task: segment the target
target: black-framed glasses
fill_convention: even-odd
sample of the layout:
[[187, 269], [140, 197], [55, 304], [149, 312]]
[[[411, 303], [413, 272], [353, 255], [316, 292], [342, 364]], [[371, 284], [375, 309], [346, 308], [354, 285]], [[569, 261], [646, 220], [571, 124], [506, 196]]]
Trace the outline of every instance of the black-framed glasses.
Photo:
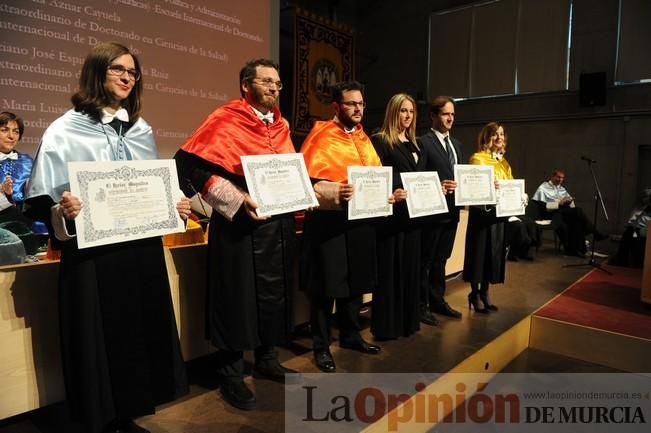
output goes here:
[[273, 79], [269, 78], [253, 78], [252, 81], [258, 80], [257, 83], [267, 88], [272, 88], [274, 85], [278, 90], [282, 90], [284, 84], [280, 81], [274, 81]]
[[117, 64], [107, 66], [107, 71], [110, 75], [117, 76], [122, 76], [126, 72], [130, 78], [135, 81], [139, 81], [141, 77], [140, 71], [133, 69], [128, 69], [121, 65]]
[[366, 104], [364, 101], [342, 101], [340, 104], [345, 106], [349, 108], [357, 108], [357, 107], [361, 108], [365, 108]]

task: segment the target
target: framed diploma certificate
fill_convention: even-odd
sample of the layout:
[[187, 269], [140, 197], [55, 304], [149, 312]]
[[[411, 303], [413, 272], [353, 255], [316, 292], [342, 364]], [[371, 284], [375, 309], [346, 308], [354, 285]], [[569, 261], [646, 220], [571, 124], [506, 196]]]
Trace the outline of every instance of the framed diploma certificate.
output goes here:
[[78, 245], [80, 249], [185, 231], [185, 225], [175, 207], [181, 196], [174, 160], [138, 160], [136, 161], [113, 161], [69, 162], [68, 167], [71, 193], [80, 198], [83, 204], [80, 214], [75, 219]]
[[407, 191], [407, 206], [410, 218], [414, 218], [424, 216], [449, 212], [448, 211], [447, 203], [442, 192], [440, 180], [437, 172], [428, 171], [426, 172], [410, 172], [400, 173], [404, 189]]
[[290, 153], [288, 154], [277, 154], [241, 156], [242, 164], [249, 193], [258, 205], [257, 212], [258, 216], [268, 216], [296, 211], [318, 206], [317, 200], [307, 172], [302, 153]]
[[492, 205], [496, 204], [496, 195], [494, 183], [494, 170], [492, 166], [488, 165], [458, 164], [454, 166], [454, 174], [457, 185], [455, 193], [455, 206], [478, 205]]
[[392, 167], [349, 166], [347, 170], [348, 178], [348, 183], [353, 185], [353, 194], [348, 206], [348, 219], [352, 220], [392, 215], [392, 205], [387, 202], [392, 193]]
[[523, 198], [525, 193], [525, 183], [524, 179], [515, 179], [513, 180], [502, 180], [498, 181], [500, 186], [497, 192], [497, 197], [496, 216], [501, 217], [523, 215], [525, 212], [525, 206]]

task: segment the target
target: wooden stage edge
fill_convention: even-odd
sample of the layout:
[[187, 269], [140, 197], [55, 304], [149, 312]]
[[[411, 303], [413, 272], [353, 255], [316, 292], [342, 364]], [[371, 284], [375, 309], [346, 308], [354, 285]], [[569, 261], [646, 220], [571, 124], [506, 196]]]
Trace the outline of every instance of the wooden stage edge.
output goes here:
[[[484, 382], [489, 381], [525, 350], [530, 348], [557, 354], [567, 357], [628, 372], [643, 373], [648, 366], [648, 355], [651, 351], [651, 340], [536, 316], [537, 312], [582, 280], [584, 276], [531, 314], [457, 365], [418, 394], [433, 395], [459, 395], [455, 387], [460, 378], [459, 374], [469, 374], [464, 381], [467, 390], [477, 390], [476, 381]], [[386, 433], [388, 417], [399, 418], [400, 406], [365, 429], [362, 433]], [[400, 432], [419, 433], [427, 433], [436, 425], [412, 420], [400, 425]], [[472, 396], [474, 392], [465, 392], [465, 398], [459, 404]], [[441, 419], [449, 413], [442, 413]], [[415, 401], [416, 394], [411, 399]]]

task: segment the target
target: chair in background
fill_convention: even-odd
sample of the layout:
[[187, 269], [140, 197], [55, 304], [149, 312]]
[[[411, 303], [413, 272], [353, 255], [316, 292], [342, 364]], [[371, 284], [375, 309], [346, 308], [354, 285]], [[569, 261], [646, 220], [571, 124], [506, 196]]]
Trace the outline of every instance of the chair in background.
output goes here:
[[560, 251], [561, 244], [560, 239], [552, 226], [551, 221], [543, 218], [546, 212], [546, 205], [544, 202], [536, 200], [530, 200], [525, 213], [525, 214], [535, 221], [538, 232], [538, 243], [536, 246], [536, 252], [541, 247], [544, 232], [549, 231], [553, 234], [554, 245], [555, 251]]

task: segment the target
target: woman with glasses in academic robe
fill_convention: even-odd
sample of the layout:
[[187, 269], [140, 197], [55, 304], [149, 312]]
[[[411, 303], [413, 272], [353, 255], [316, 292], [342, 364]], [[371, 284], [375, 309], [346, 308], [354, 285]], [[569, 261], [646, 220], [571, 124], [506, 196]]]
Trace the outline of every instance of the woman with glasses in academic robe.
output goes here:
[[[116, 43], [100, 43], [87, 56], [80, 75], [79, 91], [71, 97], [73, 108], [54, 121], [44, 132], [35, 160], [26, 200], [30, 214], [48, 223], [52, 240], [62, 249], [59, 284], [59, 311], [64, 378], [67, 402], [73, 423], [81, 425], [85, 433], [122, 432], [148, 432], [133, 422], [134, 418], [154, 413], [155, 406], [173, 400], [188, 391], [187, 382], [172, 305], [161, 239], [157, 237], [81, 249], [77, 245], [74, 222], [84, 204], [70, 192], [67, 163], [73, 161], [151, 160], [158, 157], [152, 129], [141, 116], [142, 73], [138, 59], [127, 47]], [[183, 197], [175, 207], [183, 219], [190, 213], [189, 199]], [[71, 426], [65, 431], [77, 431]]]

